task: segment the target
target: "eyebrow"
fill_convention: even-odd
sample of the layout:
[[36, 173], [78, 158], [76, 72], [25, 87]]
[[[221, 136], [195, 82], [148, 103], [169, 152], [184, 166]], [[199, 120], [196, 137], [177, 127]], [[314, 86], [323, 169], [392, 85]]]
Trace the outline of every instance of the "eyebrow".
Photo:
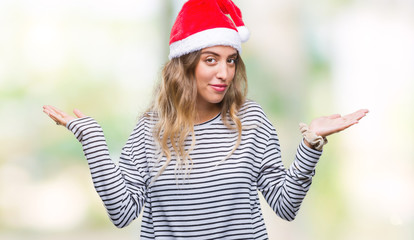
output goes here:
[[[209, 54], [217, 56], [221, 56], [217, 53], [212, 51], [204, 51], [200, 53], [203, 54]], [[235, 52], [235, 53], [228, 56], [229, 57], [233, 57], [237, 56], [237, 52]]]

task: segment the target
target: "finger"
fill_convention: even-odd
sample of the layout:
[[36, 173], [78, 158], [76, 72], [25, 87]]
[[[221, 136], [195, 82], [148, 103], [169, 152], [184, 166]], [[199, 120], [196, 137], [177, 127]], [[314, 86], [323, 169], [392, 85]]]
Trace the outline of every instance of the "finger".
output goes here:
[[62, 124], [61, 119], [58, 119], [60, 118], [56, 116], [55, 113], [48, 113], [48, 115], [55, 123], [59, 125], [60, 124]]
[[65, 125], [66, 122], [63, 116], [62, 115], [63, 112], [59, 110], [52, 106], [48, 105], [47, 105], [43, 107], [44, 114], [45, 113], [54, 121], [59, 125]]
[[357, 111], [360, 115], [360, 118], [358, 120], [366, 116], [369, 112], [369, 110], [367, 109], [361, 109]]
[[55, 112], [51, 107], [52, 106], [43, 106], [43, 112], [47, 114], [49, 117], [54, 118]]
[[53, 111], [50, 105], [44, 105], [43, 108], [44, 112], [49, 112]]
[[48, 112], [49, 117], [58, 124], [63, 125], [64, 119], [59, 115], [55, 112]]
[[350, 114], [349, 114], [343, 118], [347, 128], [360, 122], [358, 121], [367, 115], [366, 114], [368, 113], [368, 110], [364, 109], [362, 109]]
[[359, 110], [353, 113], [346, 115], [345, 118], [352, 121], [354, 120], [358, 121], [364, 117], [368, 112], [368, 110], [366, 109], [363, 109]]
[[358, 121], [355, 121], [345, 120], [341, 122], [341, 123], [337, 125], [336, 130], [335, 129], [334, 133], [343, 131], [344, 130], [358, 123]]
[[53, 106], [50, 106], [50, 109], [58, 115], [62, 117], [63, 117], [63, 118], [68, 116], [68, 114], [57, 108]]
[[73, 109], [75, 110], [73, 111], [76, 116], [80, 118], [86, 117], [86, 115], [81, 112], [81, 111], [77, 109]]
[[53, 113], [53, 117], [54, 116], [58, 114], [57, 109], [52, 106], [48, 105], [46, 106], [44, 106], [44, 112], [48, 114], [50, 117]]

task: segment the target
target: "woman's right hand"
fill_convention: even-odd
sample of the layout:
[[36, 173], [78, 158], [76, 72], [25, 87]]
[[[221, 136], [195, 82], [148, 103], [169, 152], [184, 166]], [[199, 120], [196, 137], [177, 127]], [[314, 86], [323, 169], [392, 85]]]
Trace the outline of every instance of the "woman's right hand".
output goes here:
[[72, 120], [78, 118], [82, 118], [87, 116], [77, 109], [73, 109], [75, 110], [73, 111], [76, 116], [76, 117], [69, 115], [53, 106], [48, 105], [44, 105], [46, 106], [43, 106], [43, 112], [47, 114], [52, 120], [56, 122], [57, 126], [58, 125], [66, 126], [67, 123]]

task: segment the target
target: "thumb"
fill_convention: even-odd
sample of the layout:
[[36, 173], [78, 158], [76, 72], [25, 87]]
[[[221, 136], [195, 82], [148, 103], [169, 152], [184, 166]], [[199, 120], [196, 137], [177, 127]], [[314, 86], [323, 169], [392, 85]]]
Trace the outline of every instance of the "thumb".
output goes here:
[[81, 110], [75, 109], [73, 111], [76, 116], [80, 118], [86, 117], [87, 116], [80, 111]]

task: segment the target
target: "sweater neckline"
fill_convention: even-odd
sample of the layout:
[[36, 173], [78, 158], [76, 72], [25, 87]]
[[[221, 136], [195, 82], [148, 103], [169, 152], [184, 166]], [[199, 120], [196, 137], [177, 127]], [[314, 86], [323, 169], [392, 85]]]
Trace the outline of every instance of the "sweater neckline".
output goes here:
[[194, 125], [194, 127], [199, 127], [206, 126], [210, 124], [220, 117], [221, 113], [220, 111], [216, 116], [204, 122], [197, 124]]

